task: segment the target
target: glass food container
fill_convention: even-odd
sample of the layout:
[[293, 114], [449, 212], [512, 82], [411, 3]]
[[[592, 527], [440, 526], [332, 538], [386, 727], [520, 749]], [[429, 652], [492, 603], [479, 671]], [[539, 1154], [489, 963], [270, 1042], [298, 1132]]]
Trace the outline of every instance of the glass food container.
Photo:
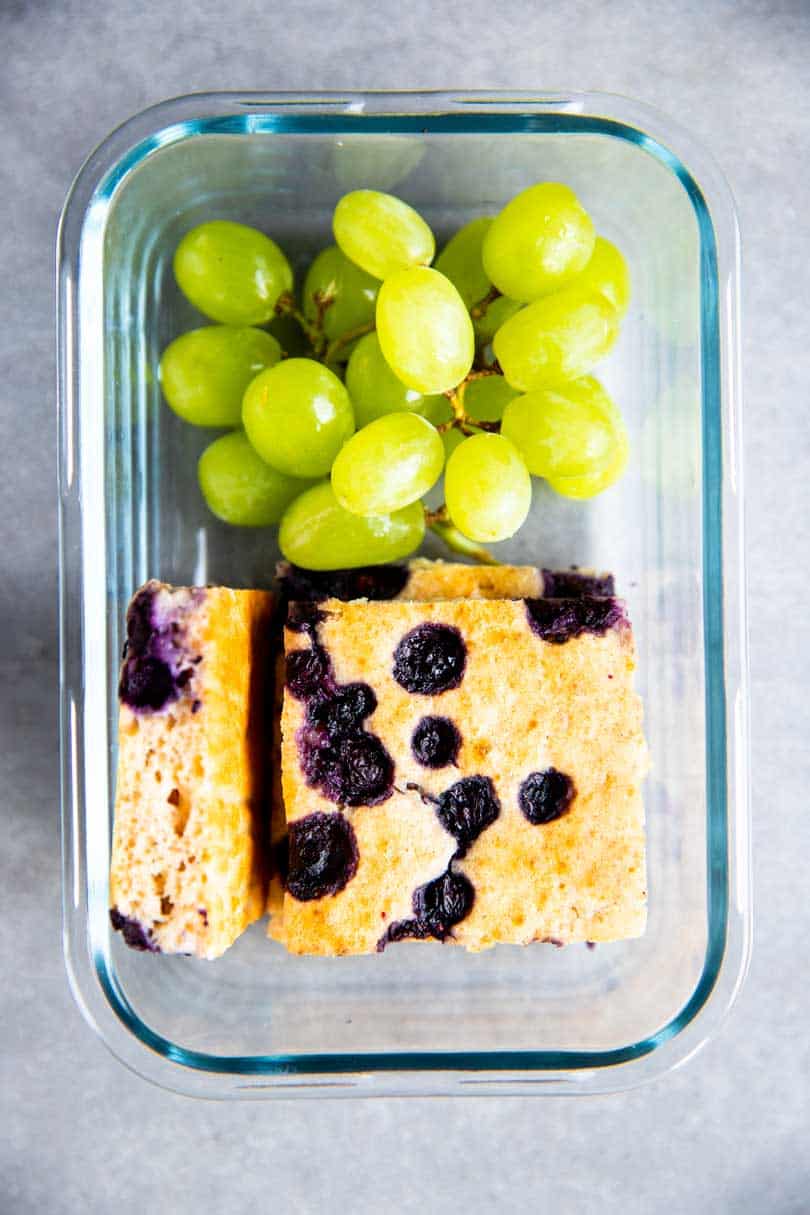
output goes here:
[[[594, 1093], [627, 1087], [679, 1065], [716, 1031], [742, 983], [750, 942], [746, 666], [738, 338], [738, 232], [730, 192], [712, 159], [687, 132], [657, 113], [623, 98], [582, 94], [233, 94], [182, 97], [145, 111], [116, 130], [87, 160], [66, 202], [59, 236], [61, 709], [65, 953], [72, 989], [87, 1020], [124, 1064], [161, 1085], [200, 1096]], [[125, 605], [134, 588], [149, 577], [185, 584], [269, 585], [278, 553], [268, 533], [226, 528], [207, 512], [196, 487], [195, 460], [212, 435], [186, 426], [162, 402], [156, 372], [160, 352], [173, 336], [202, 322], [174, 284], [170, 258], [184, 231], [215, 216], [256, 224], [280, 242], [299, 272], [330, 237], [330, 213], [341, 194], [359, 186], [394, 191], [419, 209], [442, 240], [473, 215], [492, 214], [523, 186], [545, 178], [573, 186], [602, 233], [619, 244], [630, 264], [634, 296], [619, 343], [596, 372], [623, 409], [633, 445], [628, 471], [618, 485], [590, 502], [568, 501], [536, 482], [531, 519], [514, 540], [496, 547], [503, 561], [612, 568], [634, 624], [653, 769], [644, 786], [648, 829], [649, 926], [640, 940], [597, 946], [501, 946], [478, 955], [406, 942], [380, 956], [330, 959], [289, 956], [256, 924], [217, 962], [134, 953], [109, 926], [108, 877], [116, 755], [116, 687]], [[444, 556], [436, 539], [424, 551]]]

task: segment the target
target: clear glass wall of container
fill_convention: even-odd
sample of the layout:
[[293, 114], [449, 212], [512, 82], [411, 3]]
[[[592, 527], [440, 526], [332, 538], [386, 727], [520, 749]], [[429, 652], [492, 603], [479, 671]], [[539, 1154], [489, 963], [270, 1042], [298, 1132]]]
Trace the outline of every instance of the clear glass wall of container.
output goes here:
[[[643, 106], [610, 96], [383, 95], [327, 97], [214, 95], [179, 99], [139, 115], [112, 135], [86, 163], [67, 202], [60, 235], [60, 441], [63, 792], [66, 954], [71, 981], [83, 1012], [124, 1062], [160, 1083], [199, 1095], [317, 1094], [598, 1091], [630, 1085], [681, 1062], [713, 1031], [733, 999], [745, 970], [749, 936], [745, 649], [736, 314], [738, 247], [733, 204], [715, 164], [687, 133]], [[573, 186], [603, 234], [620, 244], [630, 264], [634, 295], [619, 345], [598, 372], [626, 415], [632, 443], [630, 468], [617, 489], [588, 503], [570, 502], [539, 485], [530, 525], [497, 551], [501, 559], [555, 565], [575, 563], [613, 569], [634, 623], [653, 768], [646, 784], [650, 917], [645, 938], [596, 948], [500, 947], [477, 956], [413, 942], [376, 957], [316, 959], [289, 956], [255, 924], [217, 963], [134, 953], [109, 929], [107, 887], [115, 755], [116, 677], [126, 599], [146, 577], [184, 583], [270, 584], [277, 552], [265, 534], [227, 529], [206, 511], [196, 487], [196, 457], [212, 436], [185, 426], [162, 404], [155, 368], [169, 339], [201, 321], [173, 284], [170, 257], [186, 229], [212, 216], [255, 223], [283, 244], [299, 272], [330, 239], [330, 214], [340, 194], [362, 185], [397, 192], [424, 213], [441, 240], [473, 215], [493, 213], [520, 188], [544, 178]]]

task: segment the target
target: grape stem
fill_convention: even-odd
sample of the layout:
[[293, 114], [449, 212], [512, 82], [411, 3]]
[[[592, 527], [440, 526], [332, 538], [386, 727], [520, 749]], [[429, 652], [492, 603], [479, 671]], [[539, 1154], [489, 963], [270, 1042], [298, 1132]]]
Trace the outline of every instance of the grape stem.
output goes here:
[[449, 523], [449, 515], [446, 505], [444, 504], [435, 509], [424, 508], [425, 525], [431, 528], [437, 523]]
[[345, 332], [329, 343], [324, 331], [324, 316], [336, 297], [316, 291], [312, 297], [316, 307], [316, 316], [313, 322], [298, 308], [292, 295], [287, 293], [280, 296], [275, 309], [276, 313], [291, 316], [298, 322], [310, 343], [315, 357], [326, 364], [332, 363], [344, 346], [373, 330], [375, 326], [374, 321]]
[[319, 333], [323, 333], [325, 313], [334, 302], [335, 296], [316, 291], [312, 297], [316, 307], [316, 318], [314, 323]]
[[334, 360], [334, 359], [344, 346], [361, 337], [371, 332], [375, 329], [375, 323], [372, 321], [347, 331], [337, 337], [327, 346], [322, 360], [328, 364]]
[[466, 414], [464, 407], [464, 397], [467, 386], [470, 382], [497, 374], [496, 370], [487, 368], [469, 372], [463, 381], [453, 389], [447, 390], [444, 394], [450, 402], [453, 412], [452, 418], [436, 427], [440, 434], [457, 427], [466, 435], [474, 434], [477, 430], [498, 433], [500, 429], [500, 422], [479, 421]]
[[473, 320], [481, 319], [486, 313], [490, 304], [501, 297], [502, 293], [493, 285], [486, 295], [480, 300], [470, 307], [470, 315]]
[[425, 510], [425, 518], [426, 526], [443, 541], [448, 548], [462, 555], [470, 557], [482, 564], [493, 565], [502, 564], [487, 549], [470, 540], [459, 531], [450, 521], [446, 506], [443, 505], [436, 510]]
[[322, 331], [323, 321], [323, 312], [330, 301], [323, 307], [318, 301], [318, 316], [316, 322], [311, 322], [297, 306], [293, 296], [288, 293], [284, 293], [278, 299], [275, 306], [275, 312], [280, 315], [287, 315], [295, 319], [304, 332], [310, 343], [315, 353], [319, 358], [326, 344], [326, 338]]

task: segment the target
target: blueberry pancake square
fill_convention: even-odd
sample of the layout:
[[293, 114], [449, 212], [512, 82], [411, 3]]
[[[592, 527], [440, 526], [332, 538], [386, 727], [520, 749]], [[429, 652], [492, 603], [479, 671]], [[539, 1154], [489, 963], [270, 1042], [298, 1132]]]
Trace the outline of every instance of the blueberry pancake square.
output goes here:
[[214, 958], [222, 954], [249, 924], [263, 915], [266, 898], [266, 830], [268, 814], [265, 783], [270, 761], [265, 703], [269, 697], [268, 662], [273, 596], [266, 592], [220, 588], [176, 588], [152, 580], [136, 593], [127, 612], [127, 638], [119, 686], [118, 767], [110, 883], [110, 918], [127, 943], [137, 949]]
[[477, 951], [502, 942], [613, 940], [642, 935], [646, 916], [645, 844], [641, 784], [647, 765], [640, 700], [633, 687], [635, 655], [632, 631], [621, 601], [607, 594], [575, 598], [479, 599], [433, 602], [331, 600], [290, 606], [285, 634], [285, 685], [282, 724], [282, 785], [290, 836], [283, 918], [275, 932], [293, 953], [346, 954], [386, 950], [407, 939], [446, 941]]
[[[356, 569], [318, 572], [305, 570], [283, 561], [277, 569], [281, 597], [288, 601], [318, 602], [330, 597], [348, 601], [359, 599], [380, 600], [433, 601], [475, 598], [517, 599], [552, 595], [558, 597], [579, 597], [584, 594], [611, 595], [614, 590], [612, 574], [577, 569], [553, 571], [532, 566], [480, 565], [416, 558], [402, 565], [374, 566]], [[278, 704], [274, 720], [272, 821], [271, 825], [273, 865], [268, 892], [268, 911], [271, 916], [270, 935], [284, 940], [281, 918], [283, 907], [283, 872], [286, 866], [287, 829], [280, 779], [280, 692], [284, 684], [283, 653], [276, 666], [275, 682]], [[423, 729], [423, 747], [431, 744], [426, 725]]]

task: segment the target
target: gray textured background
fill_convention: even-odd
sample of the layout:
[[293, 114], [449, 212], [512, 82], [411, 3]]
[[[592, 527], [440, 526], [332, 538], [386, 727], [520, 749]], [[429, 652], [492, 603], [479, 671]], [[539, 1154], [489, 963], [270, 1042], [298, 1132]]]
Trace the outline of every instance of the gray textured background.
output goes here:
[[[807, 579], [810, 244], [806, 204], [810, 185], [809, 0], [639, 0], [433, 1], [423, 0], [263, 1], [0, 0], [0, 563], [0, 667], [2, 846], [0, 1119], [0, 1213], [293, 1211], [418, 1212], [480, 1211], [785, 1213], [810, 1211], [810, 1168], [807, 1164], [810, 1064], [807, 959], [809, 826], [806, 691], [810, 668], [805, 588]], [[753, 772], [756, 938], [752, 972], [728, 1026], [695, 1061], [652, 1087], [610, 1098], [209, 1104], [164, 1094], [124, 1071], [94, 1038], [71, 1003], [60, 957], [56, 729], [53, 252], [56, 218], [70, 180], [89, 148], [129, 114], [167, 96], [193, 90], [442, 86], [593, 88], [626, 93], [657, 104], [694, 129], [722, 162], [737, 196], [744, 239], [744, 379], [747, 422], [748, 523], [754, 712]]]

